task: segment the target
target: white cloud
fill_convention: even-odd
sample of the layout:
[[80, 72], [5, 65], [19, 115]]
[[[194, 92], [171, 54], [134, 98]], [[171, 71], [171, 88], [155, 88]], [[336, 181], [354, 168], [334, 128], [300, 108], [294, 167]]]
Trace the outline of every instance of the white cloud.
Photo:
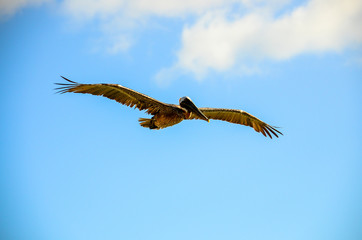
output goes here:
[[113, 39], [119, 38], [121, 42], [115, 42], [111, 40], [108, 42], [113, 42], [111, 47], [105, 47], [105, 50], [109, 52], [109, 48], [115, 54], [119, 48], [119, 51], [124, 51], [129, 47], [133, 45], [133, 41], [129, 41], [125, 44], [124, 39], [131, 39], [132, 32], [141, 28], [149, 23], [150, 18], [154, 17], [169, 18], [180, 18], [185, 19], [189, 16], [193, 16], [196, 19], [210, 12], [221, 11], [229, 12], [236, 8], [241, 9], [253, 9], [260, 8], [260, 6], [267, 7], [271, 9], [277, 9], [292, 0], [181, 0], [113, 0], [64, 0], [62, 3], [62, 8], [65, 13], [69, 14], [80, 22], [84, 21], [95, 20], [100, 26], [104, 35], [108, 36]]
[[238, 0], [162, 0], [100, 0], [64, 0], [64, 6], [67, 11], [78, 17], [90, 18], [95, 16], [106, 17], [119, 14], [134, 18], [141, 17], [150, 16], [173, 17], [178, 17], [191, 14], [200, 14], [212, 9], [228, 6], [233, 3], [241, 2]]
[[[202, 79], [209, 73], [215, 71], [221, 72], [240, 71], [247, 73], [259, 72], [257, 65], [258, 61], [266, 60], [282, 60], [306, 53], [316, 53], [328, 51], [342, 51], [346, 48], [361, 45], [362, 41], [362, 0], [306, 0], [302, 2], [295, 0], [171, 0], [65, 0], [58, 3], [66, 14], [79, 21], [96, 23], [99, 27], [102, 34], [100, 38], [104, 46], [102, 50], [113, 54], [125, 51], [134, 45], [134, 32], [138, 34], [154, 19], [180, 18], [186, 20], [182, 31], [181, 48], [177, 51], [176, 60], [170, 67], [160, 70], [156, 77], [160, 82], [163, 78], [167, 80], [181, 74], [192, 74], [198, 79]], [[23, 7], [36, 4], [40, 4], [51, 0], [0, 0], [0, 14], [11, 14]]]
[[151, 17], [174, 18], [183, 18], [192, 15], [197, 16], [211, 10], [221, 8], [228, 7], [233, 3], [239, 2], [240, 0], [157, 0], [150, 1], [148, 0], [66, 0], [61, 4], [62, 8], [65, 13], [71, 15], [73, 20], [80, 22], [94, 21], [99, 25], [103, 35], [108, 39], [108, 46], [105, 46], [103, 50], [112, 53], [123, 52], [133, 45], [132, 36], [135, 31], [140, 31], [143, 27], [148, 25]]
[[198, 79], [202, 79], [210, 70], [227, 71], [239, 65], [242, 66], [249, 61], [259, 61], [264, 59], [281, 60], [290, 58], [299, 54], [329, 51], [340, 51], [348, 47], [356, 46], [362, 43], [362, 0], [311, 0], [306, 5], [298, 7], [275, 18], [270, 11], [254, 11], [242, 16], [230, 18], [227, 11], [218, 11], [208, 12], [198, 19], [194, 25], [184, 27], [182, 35], [182, 46], [177, 55], [177, 62], [168, 70], [163, 68], [162, 72], [168, 72], [167, 76], [172, 76], [172, 70], [177, 75], [182, 70], [193, 73]]
[[8, 15], [8, 16], [13, 14], [20, 9], [29, 6], [34, 6], [39, 5], [43, 3], [53, 1], [51, 0], [0, 0], [0, 16], [4, 15]]
[[112, 39], [113, 44], [111, 44], [111, 46], [107, 48], [107, 52], [111, 54], [116, 54], [120, 52], [123, 52], [129, 49], [129, 48], [132, 44], [132, 42], [130, 38], [124, 35], [118, 35], [120, 36], [116, 36], [115, 39]]
[[[182, 47], [178, 50], [176, 62], [168, 68], [161, 69], [155, 78], [160, 81], [171, 78], [184, 73], [191, 73], [198, 79], [202, 79], [211, 71], [225, 72], [237, 69], [240, 75], [240, 68], [246, 73], [254, 72], [255, 62], [261, 61], [265, 59], [278, 60], [288, 59], [299, 54], [329, 51], [340, 51], [350, 46], [362, 44], [362, 0], [314, 0], [304, 1], [302, 5], [291, 8], [295, 3], [291, 0], [155, 0], [151, 1], [147, 0], [65, 0], [63, 6], [66, 12], [79, 19], [97, 19], [100, 23], [105, 34], [111, 36], [113, 45], [105, 49], [109, 52], [115, 53], [126, 50], [134, 43], [130, 40], [133, 31], [148, 23], [148, 19], [153, 17], [174, 18], [185, 18], [192, 15], [195, 20], [192, 24], [184, 26], [181, 41]], [[250, 72], [248, 68], [249, 62], [253, 62], [250, 66]]]
[[111, 17], [116, 14], [125, 7], [127, 1], [121, 0], [101, 0], [103, 1], [97, 0], [64, 0], [62, 5], [65, 11], [70, 14], [74, 17], [80, 19], [88, 19], [96, 17], [100, 17], [107, 18]]

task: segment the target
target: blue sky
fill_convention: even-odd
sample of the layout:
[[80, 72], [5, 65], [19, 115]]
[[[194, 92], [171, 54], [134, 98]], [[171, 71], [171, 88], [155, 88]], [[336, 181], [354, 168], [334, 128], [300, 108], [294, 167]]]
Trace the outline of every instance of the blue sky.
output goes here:
[[[362, 5], [360, 1], [315, 0], [305, 1], [274, 0], [184, 1], [74, 1], [28, 0], [0, 2], [1, 101], [0, 190], [0, 233], [3, 239], [71, 240], [120, 239], [174, 239], [231, 239], [356, 240], [362, 237], [362, 154], [361, 149], [362, 31]], [[61, 75], [82, 83], [117, 83], [136, 90], [168, 103], [177, 103], [179, 98], [187, 95], [200, 107], [218, 107], [242, 109], [275, 126], [280, 126], [284, 136], [271, 140], [247, 127], [216, 121], [185, 121], [173, 127], [153, 132], [139, 126], [137, 119], [148, 115], [104, 98], [79, 94], [56, 95], [53, 90], [55, 82], [62, 82]]]

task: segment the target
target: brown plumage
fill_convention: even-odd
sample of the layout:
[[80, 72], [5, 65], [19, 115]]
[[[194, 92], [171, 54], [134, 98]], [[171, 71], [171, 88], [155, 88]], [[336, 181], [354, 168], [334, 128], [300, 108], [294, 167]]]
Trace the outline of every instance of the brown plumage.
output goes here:
[[167, 104], [154, 99], [148, 96], [117, 84], [80, 84], [63, 77], [61, 78], [65, 79], [69, 83], [55, 83], [61, 86], [55, 89], [60, 93], [64, 93], [68, 92], [81, 93], [103, 96], [116, 101], [124, 105], [137, 108], [140, 110], [144, 110], [149, 114], [153, 115], [152, 119], [142, 118], [139, 119], [140, 125], [152, 129], [160, 129], [175, 125], [184, 120], [195, 119], [199, 119], [207, 121], [210, 119], [220, 120], [252, 127], [255, 131], [260, 132], [265, 136], [272, 138], [272, 134], [278, 138], [278, 134], [284, 135], [280, 131], [276, 130], [275, 127], [269, 125], [245, 111], [240, 110], [216, 108], [197, 108], [189, 97], [184, 97], [180, 98], [179, 105]]
[[[215, 108], [199, 108], [201, 112], [203, 112], [205, 116], [211, 119], [226, 121], [232, 123], [239, 124], [252, 127], [255, 131], [260, 132], [265, 136], [268, 135], [271, 139], [272, 137], [271, 133], [277, 137], [278, 137], [277, 133], [284, 135], [280, 131], [276, 130], [275, 127], [269, 125], [252, 115], [242, 110], [231, 109]], [[198, 119], [198, 117], [192, 114], [189, 119]]]

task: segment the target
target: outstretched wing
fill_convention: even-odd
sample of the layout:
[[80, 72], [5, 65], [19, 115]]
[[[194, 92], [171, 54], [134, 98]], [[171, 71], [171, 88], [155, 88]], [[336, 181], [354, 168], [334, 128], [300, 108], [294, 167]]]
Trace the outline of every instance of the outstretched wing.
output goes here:
[[[212, 108], [199, 108], [199, 110], [203, 112], [205, 116], [211, 119], [221, 120], [233, 123], [252, 127], [255, 131], [260, 132], [265, 136], [272, 138], [271, 133], [277, 137], [278, 137], [278, 134], [284, 135], [280, 131], [276, 130], [275, 127], [269, 125], [245, 111], [232, 109]], [[189, 119], [199, 119], [199, 117], [192, 114]]]
[[81, 84], [70, 80], [62, 76], [60, 76], [64, 79], [69, 83], [55, 83], [61, 86], [55, 89], [61, 94], [69, 92], [90, 94], [94, 95], [103, 96], [116, 101], [124, 105], [137, 108], [140, 110], [146, 110], [146, 112], [153, 115], [161, 111], [167, 111], [174, 107], [170, 104], [166, 104], [156, 100], [148, 96], [117, 84]]

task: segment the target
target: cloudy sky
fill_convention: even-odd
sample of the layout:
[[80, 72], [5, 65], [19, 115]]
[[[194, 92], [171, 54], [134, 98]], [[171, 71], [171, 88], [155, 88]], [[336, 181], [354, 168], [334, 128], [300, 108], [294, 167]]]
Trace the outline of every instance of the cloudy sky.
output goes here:
[[[7, 239], [158, 239], [298, 239], [325, 240], [360, 239], [362, 219], [361, 105], [362, 73], [362, 0], [186, 0], [182, 1], [170, 0], [63, 0], [0, 0], [1, 101], [0, 192], [0, 233]], [[271, 140], [247, 127], [221, 122], [186, 121], [174, 127], [158, 131], [141, 128], [136, 120], [147, 115], [99, 97], [77, 94], [54, 95], [54, 82], [61, 82], [60, 74], [82, 83], [118, 83], [169, 103], [177, 103], [179, 97], [189, 95], [198, 106], [243, 109], [272, 125], [279, 126], [285, 136]]]

